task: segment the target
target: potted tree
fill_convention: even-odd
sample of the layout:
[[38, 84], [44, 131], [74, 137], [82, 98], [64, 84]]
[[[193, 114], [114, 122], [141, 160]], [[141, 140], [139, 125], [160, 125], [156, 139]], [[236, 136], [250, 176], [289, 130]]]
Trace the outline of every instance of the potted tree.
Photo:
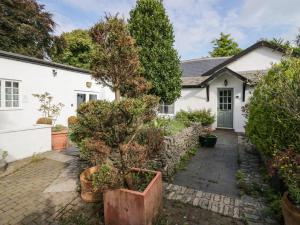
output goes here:
[[283, 194], [282, 201], [282, 211], [285, 223], [285, 225], [300, 225], [300, 154], [295, 152], [297, 151], [292, 149], [288, 149], [279, 153], [272, 159], [270, 169], [270, 175], [274, 175], [274, 172], [278, 171], [279, 175], [283, 180], [288, 190]]
[[201, 135], [199, 137], [199, 141], [201, 146], [206, 147], [214, 147], [216, 144], [217, 140], [217, 136], [213, 134], [212, 135], [212, 131], [211, 128], [204, 128]]
[[150, 148], [139, 141], [137, 137], [144, 123], [155, 118], [159, 99], [155, 96], [144, 95], [150, 86], [140, 74], [140, 63], [134, 39], [130, 35], [124, 20], [115, 16], [107, 16], [104, 22], [97, 23], [91, 30], [91, 35], [95, 43], [95, 51], [91, 65], [92, 74], [95, 80], [100, 82], [111, 88], [115, 93], [115, 102], [101, 101], [93, 101], [81, 105], [77, 112], [78, 118], [72, 128], [71, 139], [80, 147], [80, 156], [89, 160], [94, 167], [89, 168], [81, 174], [81, 183], [83, 200], [88, 195], [94, 200], [98, 200], [99, 193], [104, 193], [104, 216], [106, 225], [150, 225], [158, 213], [162, 203], [162, 177], [160, 172], [147, 170], [144, 166], [150, 154]]
[[42, 112], [43, 116], [37, 120], [37, 124], [43, 124], [52, 125], [52, 146], [52, 150], [60, 151], [66, 149], [68, 146], [68, 132], [67, 128], [61, 125], [55, 125], [55, 123], [60, 113], [63, 106], [65, 106], [61, 103], [55, 104], [53, 104], [53, 97], [47, 92], [46, 92], [42, 94], [33, 94], [34, 97], [38, 98], [40, 105], [39, 111]]

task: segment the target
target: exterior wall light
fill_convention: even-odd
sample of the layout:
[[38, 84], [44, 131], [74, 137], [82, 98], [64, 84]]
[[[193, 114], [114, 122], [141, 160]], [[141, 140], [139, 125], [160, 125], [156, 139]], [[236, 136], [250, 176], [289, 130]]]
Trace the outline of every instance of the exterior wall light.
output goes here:
[[53, 75], [53, 77], [56, 77], [57, 76], [57, 72], [54, 68], [52, 71]]
[[92, 82], [86, 82], [86, 86], [87, 88], [91, 88], [92, 86]]
[[226, 78], [224, 81], [224, 86], [226, 87], [228, 84], [228, 82]]

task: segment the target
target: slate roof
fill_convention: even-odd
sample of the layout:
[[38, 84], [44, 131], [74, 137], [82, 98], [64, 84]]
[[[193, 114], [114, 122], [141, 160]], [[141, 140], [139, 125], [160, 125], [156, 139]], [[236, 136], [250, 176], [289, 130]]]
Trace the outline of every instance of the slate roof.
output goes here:
[[220, 64], [232, 57], [217, 57], [215, 58], [202, 58], [198, 59], [186, 60], [181, 62], [181, 68], [183, 72], [182, 75], [182, 77], [198, 77]]

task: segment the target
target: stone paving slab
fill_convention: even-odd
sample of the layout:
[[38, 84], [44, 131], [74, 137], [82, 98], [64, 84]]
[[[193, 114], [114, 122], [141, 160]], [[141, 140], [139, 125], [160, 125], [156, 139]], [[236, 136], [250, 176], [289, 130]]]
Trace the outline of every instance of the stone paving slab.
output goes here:
[[189, 162], [184, 170], [178, 172], [174, 177], [174, 184], [208, 192], [216, 193], [237, 198], [239, 197], [239, 191], [236, 185], [236, 172], [238, 169], [237, 138], [236, 132], [228, 131], [218, 130], [213, 133], [219, 137], [215, 148], [206, 148], [200, 147], [196, 154]]

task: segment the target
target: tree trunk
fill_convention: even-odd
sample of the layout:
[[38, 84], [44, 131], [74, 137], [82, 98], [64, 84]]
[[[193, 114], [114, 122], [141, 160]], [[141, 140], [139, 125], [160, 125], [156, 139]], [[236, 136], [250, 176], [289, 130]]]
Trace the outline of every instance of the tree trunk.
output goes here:
[[121, 89], [117, 88], [115, 90], [115, 101], [118, 102], [119, 102], [121, 97], [120, 90]]

